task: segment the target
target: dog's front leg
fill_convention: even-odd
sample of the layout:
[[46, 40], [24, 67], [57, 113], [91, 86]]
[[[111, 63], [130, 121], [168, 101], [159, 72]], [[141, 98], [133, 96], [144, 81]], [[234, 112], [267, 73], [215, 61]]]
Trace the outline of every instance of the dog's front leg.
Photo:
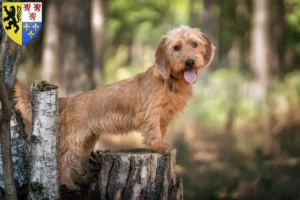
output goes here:
[[159, 122], [152, 122], [145, 124], [143, 127], [143, 134], [145, 138], [144, 139], [144, 143], [153, 150], [157, 152], [166, 152], [170, 151], [170, 149], [167, 145], [163, 144], [163, 134], [161, 129], [160, 124]]
[[163, 138], [166, 134], [169, 122], [161, 122], [160, 126], [162, 135]]

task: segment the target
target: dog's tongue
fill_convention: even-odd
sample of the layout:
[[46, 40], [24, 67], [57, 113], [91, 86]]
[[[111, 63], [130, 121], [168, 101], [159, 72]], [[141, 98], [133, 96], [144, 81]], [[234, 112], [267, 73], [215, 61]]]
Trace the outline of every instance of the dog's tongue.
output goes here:
[[195, 70], [191, 69], [192, 70], [185, 70], [184, 72], [184, 76], [185, 80], [189, 83], [193, 83], [195, 82], [197, 77], [196, 76]]

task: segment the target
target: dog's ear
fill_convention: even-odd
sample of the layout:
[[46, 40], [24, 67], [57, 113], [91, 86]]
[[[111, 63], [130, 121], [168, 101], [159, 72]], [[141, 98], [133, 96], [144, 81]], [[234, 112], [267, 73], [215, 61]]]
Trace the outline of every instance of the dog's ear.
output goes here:
[[204, 66], [206, 67], [210, 64], [213, 59], [215, 52], [215, 48], [210, 39], [204, 34], [202, 34], [203, 39], [204, 38], [206, 42], [205, 46], [206, 52], [204, 56]]
[[167, 37], [165, 36], [161, 38], [158, 46], [156, 50], [155, 57], [155, 63], [158, 70], [163, 77], [165, 79], [169, 78], [171, 72], [170, 71], [170, 67], [167, 59], [166, 47], [166, 43]]

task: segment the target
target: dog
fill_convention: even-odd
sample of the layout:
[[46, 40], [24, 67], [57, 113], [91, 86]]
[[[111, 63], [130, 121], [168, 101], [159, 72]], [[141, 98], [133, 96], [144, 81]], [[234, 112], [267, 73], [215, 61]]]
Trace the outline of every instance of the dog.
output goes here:
[[[59, 98], [60, 147], [60, 180], [61, 184], [65, 184], [69, 189], [77, 189], [76, 181], [83, 172], [81, 163], [92, 151], [96, 142], [102, 133], [120, 134], [132, 131], [140, 131], [144, 137], [144, 143], [151, 149], [157, 152], [166, 152], [171, 149], [163, 143], [163, 138], [167, 131], [168, 124], [176, 114], [183, 110], [192, 95], [192, 85], [196, 80], [198, 70], [208, 66], [211, 62], [214, 56], [214, 47], [210, 39], [196, 28], [191, 28], [184, 25], [169, 32], [161, 38], [155, 53], [155, 63], [144, 72], [127, 79], [93, 90], [85, 92], [73, 97]], [[30, 95], [28, 91], [24, 90], [17, 81], [14, 88], [15, 93], [16, 107], [27, 121], [31, 122], [32, 115], [30, 105]]]

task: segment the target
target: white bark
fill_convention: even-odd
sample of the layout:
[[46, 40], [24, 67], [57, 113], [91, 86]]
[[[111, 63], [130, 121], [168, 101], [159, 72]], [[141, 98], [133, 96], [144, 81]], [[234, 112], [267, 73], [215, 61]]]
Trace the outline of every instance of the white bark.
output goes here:
[[256, 80], [253, 91], [253, 95], [256, 99], [261, 100], [266, 96], [267, 89], [268, 85], [270, 65], [271, 61], [270, 62], [271, 42], [270, 40], [271, 38], [269, 31], [269, 24], [270, 18], [269, 14], [270, 6], [270, 0], [254, 0], [253, 3], [253, 11], [254, 9], [252, 25], [251, 44], [251, 67], [255, 75]]
[[92, 38], [93, 44], [92, 42], [93, 56], [93, 76], [95, 83], [99, 84], [103, 83], [104, 69], [103, 63], [104, 45], [105, 41], [104, 40], [105, 21], [104, 10], [103, 0], [92, 0], [91, 3], [91, 24]]
[[30, 146], [31, 146], [30, 173], [29, 199], [35, 200], [44, 199], [60, 199], [59, 186], [58, 156], [59, 139], [58, 112], [59, 112], [58, 103], [58, 90], [56, 86], [43, 82], [35, 82], [32, 87], [32, 101], [33, 115], [32, 132]]

